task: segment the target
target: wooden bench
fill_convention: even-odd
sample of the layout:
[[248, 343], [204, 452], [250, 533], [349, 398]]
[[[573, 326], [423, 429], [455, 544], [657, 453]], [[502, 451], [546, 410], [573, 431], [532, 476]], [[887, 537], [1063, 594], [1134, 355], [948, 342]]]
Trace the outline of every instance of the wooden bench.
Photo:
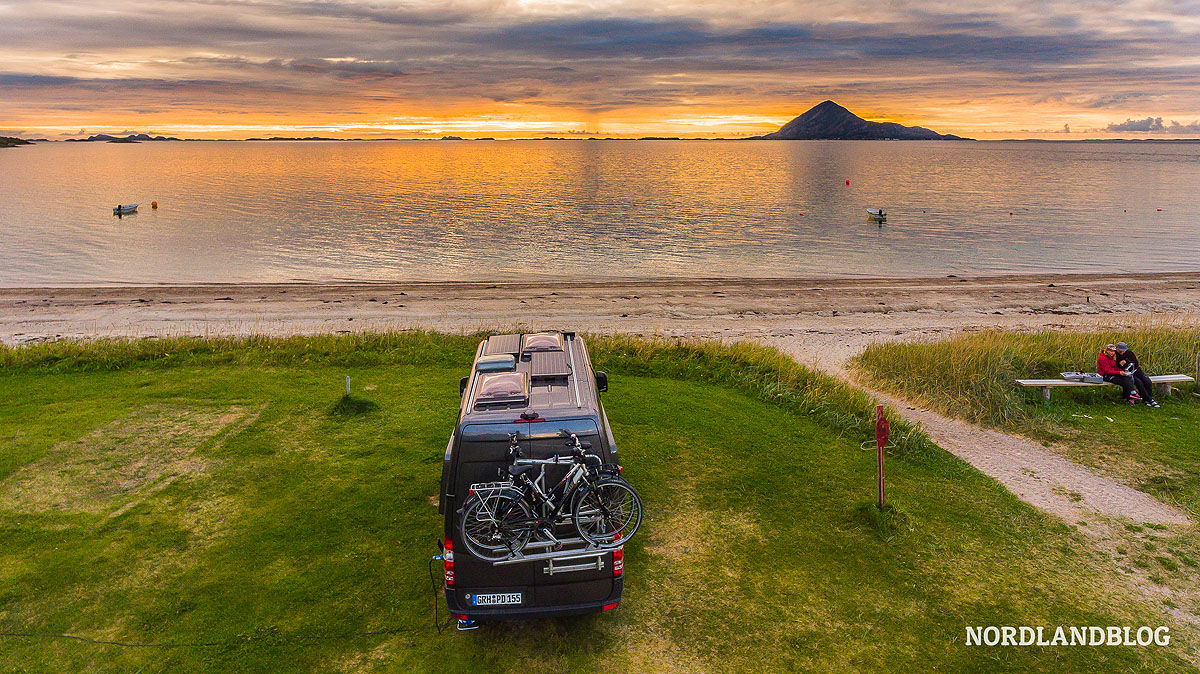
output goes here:
[[[1017, 383], [1025, 387], [1041, 388], [1042, 396], [1046, 401], [1050, 400], [1051, 388], [1058, 387], [1080, 387], [1109, 385], [1109, 382], [1093, 383], [1060, 379], [1017, 379]], [[1155, 385], [1156, 394], [1162, 396], [1168, 396], [1172, 393], [1173, 385], [1195, 381], [1192, 376], [1180, 374], [1165, 375], [1149, 376], [1150, 381]]]

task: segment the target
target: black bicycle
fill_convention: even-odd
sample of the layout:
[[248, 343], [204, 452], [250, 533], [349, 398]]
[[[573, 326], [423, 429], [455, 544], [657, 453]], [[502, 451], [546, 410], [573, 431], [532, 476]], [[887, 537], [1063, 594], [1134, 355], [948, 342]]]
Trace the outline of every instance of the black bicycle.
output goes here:
[[[642, 501], [631, 485], [622, 477], [618, 466], [604, 464], [601, 457], [585, 452], [592, 445], [580, 441], [576, 435], [564, 430], [571, 453], [543, 459], [522, 459], [516, 433], [511, 434], [508, 455], [510, 466], [499, 470], [502, 481], [472, 485], [460, 515], [460, 532], [467, 551], [480, 559], [496, 562], [517, 557], [534, 537], [551, 544], [552, 549], [561, 549], [562, 543], [555, 535], [556, 526], [567, 523], [565, 516], [588, 545], [600, 549], [613, 549], [621, 546], [635, 534], [642, 521]], [[551, 489], [545, 490], [545, 467], [563, 464], [571, 466], [564, 477]]]

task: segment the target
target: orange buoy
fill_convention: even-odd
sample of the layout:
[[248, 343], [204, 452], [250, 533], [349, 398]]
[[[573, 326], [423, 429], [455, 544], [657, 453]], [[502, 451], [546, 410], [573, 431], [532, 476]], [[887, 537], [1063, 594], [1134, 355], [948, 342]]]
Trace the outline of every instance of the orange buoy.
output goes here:
[[157, 209], [158, 207], [157, 201], [152, 201], [151, 204], [151, 208], [153, 209]]
[[850, 185], [850, 180], [848, 179], [846, 179], [846, 185]]

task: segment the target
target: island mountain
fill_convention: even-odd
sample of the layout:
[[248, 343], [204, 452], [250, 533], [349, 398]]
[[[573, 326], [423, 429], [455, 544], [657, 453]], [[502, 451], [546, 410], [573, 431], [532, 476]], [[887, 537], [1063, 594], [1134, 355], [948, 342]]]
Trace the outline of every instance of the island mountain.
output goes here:
[[179, 140], [178, 138], [162, 136], [154, 136], [144, 133], [132, 133], [124, 137], [115, 136], [101, 133], [101, 134], [92, 135], [85, 139], [66, 139], [70, 142], [112, 142], [127, 143], [147, 141], [175, 141]]
[[962, 140], [958, 136], [938, 133], [927, 128], [890, 123], [873, 122], [862, 119], [844, 107], [827, 99], [786, 124], [776, 132], [754, 137], [754, 139], [789, 140], [809, 140], [828, 139], [851, 140]]

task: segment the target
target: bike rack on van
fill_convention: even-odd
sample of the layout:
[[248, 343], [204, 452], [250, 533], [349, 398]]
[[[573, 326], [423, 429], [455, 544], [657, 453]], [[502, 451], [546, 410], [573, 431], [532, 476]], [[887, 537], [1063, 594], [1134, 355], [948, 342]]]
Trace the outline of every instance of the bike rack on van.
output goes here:
[[[613, 549], [604, 549], [589, 543], [578, 537], [558, 539], [564, 549], [528, 554], [524, 551], [531, 549], [547, 549], [555, 544], [551, 541], [530, 541], [522, 551], [507, 559], [493, 562], [492, 565], [508, 565], [527, 562], [544, 561], [549, 562], [543, 572], [550, 575], [579, 571], [593, 570], [602, 571], [604, 567], [604, 555]], [[574, 564], [561, 564], [573, 560], [591, 560], [586, 562]]]

